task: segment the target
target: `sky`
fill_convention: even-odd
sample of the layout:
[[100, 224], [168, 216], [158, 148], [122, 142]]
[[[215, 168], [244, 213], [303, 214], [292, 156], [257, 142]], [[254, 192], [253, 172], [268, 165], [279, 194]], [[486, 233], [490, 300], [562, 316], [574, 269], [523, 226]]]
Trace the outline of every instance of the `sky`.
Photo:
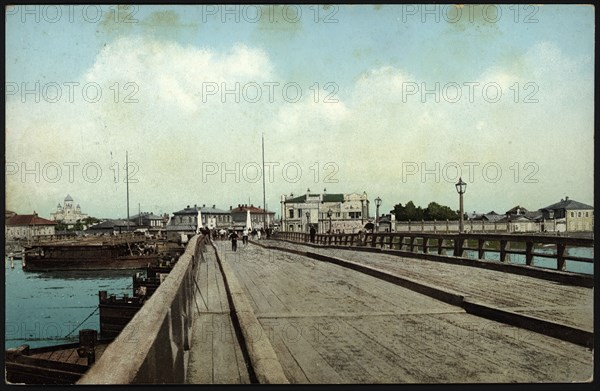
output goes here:
[[126, 154], [128, 160], [130, 212], [171, 213], [193, 204], [229, 209], [243, 203], [263, 205], [261, 140], [264, 136], [266, 207], [279, 215], [281, 194], [366, 192], [370, 200], [382, 198], [380, 213], [387, 213], [398, 203], [426, 206], [433, 201], [458, 209], [458, 195], [454, 185], [460, 176], [468, 184], [464, 198], [466, 211], [503, 213], [516, 204], [534, 211], [568, 197], [593, 206], [594, 136], [594, 7], [573, 5], [428, 5], [242, 6], [176, 5], [90, 6], [13, 6], [6, 9], [6, 113], [5, 150], [6, 208], [23, 214], [35, 211], [47, 219], [69, 193], [89, 216], [118, 218], [127, 216]]

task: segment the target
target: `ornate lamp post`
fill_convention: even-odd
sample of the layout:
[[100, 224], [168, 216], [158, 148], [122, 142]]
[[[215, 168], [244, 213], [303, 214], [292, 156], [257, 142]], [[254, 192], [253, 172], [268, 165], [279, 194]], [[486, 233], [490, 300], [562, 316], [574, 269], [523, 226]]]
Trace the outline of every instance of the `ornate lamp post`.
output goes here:
[[379, 208], [381, 204], [382, 201], [379, 196], [375, 199], [376, 209], [376, 221], [375, 225], [377, 230], [378, 230], [379, 224]]
[[310, 212], [308, 211], [305, 213], [306, 217], [306, 230], [308, 233], [309, 222]]
[[331, 221], [332, 215], [333, 213], [331, 209], [329, 209], [327, 213], [327, 215], [329, 219], [329, 232], [331, 235], [332, 231], [332, 225]]
[[459, 221], [459, 233], [462, 233], [464, 229], [464, 218], [463, 197], [464, 192], [465, 194], [467, 184], [461, 180], [463, 179], [459, 177], [459, 182], [455, 184], [456, 189], [459, 194], [459, 214], [460, 212]]

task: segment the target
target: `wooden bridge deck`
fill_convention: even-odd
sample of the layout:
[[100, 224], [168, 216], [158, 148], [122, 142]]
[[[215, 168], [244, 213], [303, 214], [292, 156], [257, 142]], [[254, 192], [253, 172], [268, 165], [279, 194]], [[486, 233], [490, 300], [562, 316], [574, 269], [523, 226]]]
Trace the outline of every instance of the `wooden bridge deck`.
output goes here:
[[215, 252], [209, 247], [200, 261], [197, 280], [196, 293], [196, 310], [192, 338], [192, 347], [189, 357], [186, 380], [188, 384], [238, 384], [250, 383], [247, 364], [242, 353], [238, 339], [234, 331], [230, 315], [230, 310], [223, 278], [217, 264]]
[[315, 252], [372, 266], [393, 274], [399, 275], [458, 292], [481, 303], [505, 310], [521, 313], [587, 330], [593, 332], [593, 289], [584, 287], [565, 285], [556, 282], [504, 272], [414, 258], [341, 249], [316, 248], [301, 244], [271, 240], [260, 242], [266, 245]]
[[[593, 353], [590, 349], [554, 338], [469, 314], [462, 309], [377, 278], [341, 266], [275, 250], [269, 250], [251, 244], [231, 253], [229, 242], [216, 242], [222, 262], [226, 262], [234, 272], [261, 326], [256, 328], [254, 338], [267, 338], [274, 350], [288, 380], [292, 383], [439, 383], [504, 382], [581, 382], [591, 380], [593, 369]], [[200, 270], [198, 283], [207, 302], [208, 311], [199, 296], [198, 301], [201, 313], [194, 323], [194, 337], [188, 368], [188, 383], [231, 383], [248, 382], [249, 378], [235, 333], [230, 333], [231, 338], [218, 337], [218, 333], [207, 333], [209, 323], [220, 330], [232, 330], [222, 281], [209, 247], [205, 272]], [[427, 278], [431, 282], [456, 289], [468, 285], [481, 285], [478, 291], [481, 299], [498, 296], [497, 302], [512, 308], [541, 308], [553, 307], [546, 301], [542, 307], [540, 301], [522, 293], [530, 279], [501, 273], [492, 280], [481, 277], [479, 284], [468, 270], [457, 269], [457, 277], [450, 271], [457, 265], [442, 265], [450, 269], [432, 269], [429, 263], [408, 267], [414, 277]], [[562, 307], [575, 302], [584, 314], [586, 306], [575, 290], [562, 297]], [[463, 285], [453, 285], [453, 281], [472, 281]], [[382, 255], [385, 265], [394, 263]], [[215, 319], [226, 327], [214, 326]], [[569, 309], [563, 309], [564, 317], [568, 317]], [[558, 285], [553, 287], [558, 293], [562, 288]], [[585, 319], [577, 322], [586, 326]], [[363, 252], [362, 257], [372, 257]], [[540, 286], [532, 290], [546, 289]]]

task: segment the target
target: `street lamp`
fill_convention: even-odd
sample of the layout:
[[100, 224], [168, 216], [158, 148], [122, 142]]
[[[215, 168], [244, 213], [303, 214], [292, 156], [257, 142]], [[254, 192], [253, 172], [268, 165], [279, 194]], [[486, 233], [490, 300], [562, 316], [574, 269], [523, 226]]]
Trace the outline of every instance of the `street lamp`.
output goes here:
[[364, 210], [365, 212], [364, 205], [366, 199], [367, 201], [367, 195], [365, 190], [361, 199], [361, 228], [364, 224]]
[[329, 219], [329, 234], [333, 233], [332, 232], [332, 225], [331, 221], [332, 215], [333, 213], [331, 209], [329, 209], [327, 213], [327, 215]]
[[378, 231], [379, 223], [379, 208], [381, 204], [382, 201], [379, 196], [375, 199], [376, 209], [376, 227]]
[[462, 233], [464, 228], [464, 221], [463, 194], [465, 193], [467, 184], [461, 180], [463, 179], [459, 177], [459, 182], [455, 184], [456, 189], [459, 194], [459, 214], [460, 212], [459, 221], [459, 233]]
[[305, 213], [307, 221], [306, 225], [307, 223], [306, 227], [306, 231], [308, 231], [309, 226], [309, 222], [310, 212], [306, 211], [308, 212]]

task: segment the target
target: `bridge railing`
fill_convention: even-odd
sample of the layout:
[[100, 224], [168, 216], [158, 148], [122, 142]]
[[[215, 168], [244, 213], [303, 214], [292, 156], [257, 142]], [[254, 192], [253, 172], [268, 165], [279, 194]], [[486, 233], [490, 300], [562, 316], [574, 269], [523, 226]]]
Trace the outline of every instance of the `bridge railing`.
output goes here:
[[[583, 238], [535, 235], [495, 234], [468, 234], [408, 232], [380, 233], [369, 233], [360, 234], [356, 233], [336, 234], [316, 234], [315, 239], [315, 244], [331, 246], [362, 246], [392, 249], [414, 253], [434, 254], [473, 258], [481, 260], [498, 260], [505, 263], [510, 263], [512, 254], [512, 262], [516, 263], [517, 258], [521, 258], [527, 266], [535, 266], [534, 258], [556, 260], [556, 270], [565, 270], [567, 261], [594, 263], [593, 254], [594, 240], [590, 238]], [[310, 242], [310, 234], [295, 232], [278, 232], [276, 238], [298, 242]], [[573, 254], [568, 250], [582, 249], [592, 249], [581, 254]]]
[[185, 352], [190, 349], [194, 304], [194, 279], [198, 269], [197, 265], [206, 245], [206, 238], [196, 235], [190, 241], [185, 250], [167, 277], [111, 344], [106, 349], [100, 358], [76, 384], [114, 384], [185, 383]]

